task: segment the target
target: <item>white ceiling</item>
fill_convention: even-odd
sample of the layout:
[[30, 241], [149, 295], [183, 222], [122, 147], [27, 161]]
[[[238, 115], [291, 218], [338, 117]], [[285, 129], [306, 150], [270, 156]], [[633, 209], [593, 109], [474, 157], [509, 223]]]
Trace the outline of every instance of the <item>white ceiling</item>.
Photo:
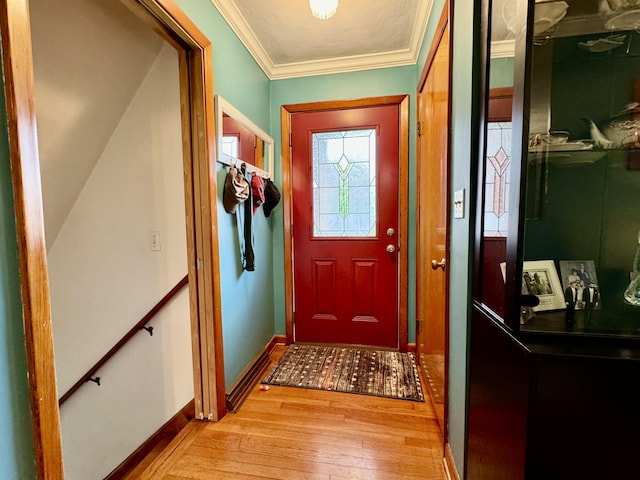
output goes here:
[[336, 14], [328, 20], [318, 20], [311, 15], [308, 0], [211, 0], [270, 79], [277, 79], [416, 64], [433, 0], [340, 0]]

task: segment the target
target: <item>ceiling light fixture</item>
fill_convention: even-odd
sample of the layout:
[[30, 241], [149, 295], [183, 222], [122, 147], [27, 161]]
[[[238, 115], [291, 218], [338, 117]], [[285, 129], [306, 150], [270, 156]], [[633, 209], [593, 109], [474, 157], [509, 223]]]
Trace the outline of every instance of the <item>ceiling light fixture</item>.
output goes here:
[[318, 18], [323, 20], [331, 18], [336, 12], [338, 5], [338, 0], [309, 0], [310, 4], [311, 11], [314, 17]]

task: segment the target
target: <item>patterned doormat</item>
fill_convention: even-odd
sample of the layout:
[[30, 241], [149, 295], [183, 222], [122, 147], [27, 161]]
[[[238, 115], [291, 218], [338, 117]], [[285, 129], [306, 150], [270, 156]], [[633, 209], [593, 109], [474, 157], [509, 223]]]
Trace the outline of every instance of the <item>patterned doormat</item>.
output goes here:
[[268, 375], [261, 382], [266, 384], [351, 393], [416, 401], [425, 401], [415, 361], [413, 354], [389, 351], [305, 345], [291, 345]]

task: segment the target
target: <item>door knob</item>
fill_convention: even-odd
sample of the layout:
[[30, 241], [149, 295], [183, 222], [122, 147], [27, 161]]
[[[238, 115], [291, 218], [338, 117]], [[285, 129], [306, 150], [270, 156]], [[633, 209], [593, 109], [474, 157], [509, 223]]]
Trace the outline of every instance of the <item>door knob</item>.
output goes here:
[[387, 245], [386, 250], [387, 252], [392, 253], [396, 251], [396, 247], [392, 244], [388, 244], [390, 245]]
[[431, 262], [431, 266], [433, 270], [435, 270], [439, 267], [441, 267], [444, 272], [446, 263], [445, 258], [442, 258], [440, 262], [434, 259]]

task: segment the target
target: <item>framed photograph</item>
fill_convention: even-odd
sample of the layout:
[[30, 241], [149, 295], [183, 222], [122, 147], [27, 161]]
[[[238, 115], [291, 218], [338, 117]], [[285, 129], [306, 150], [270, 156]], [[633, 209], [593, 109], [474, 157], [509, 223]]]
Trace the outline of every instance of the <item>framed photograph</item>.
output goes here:
[[534, 311], [560, 310], [566, 308], [564, 293], [553, 260], [541, 260], [539, 261], [525, 261], [523, 265], [523, 292], [537, 296], [540, 301], [539, 305], [533, 308]]
[[591, 260], [565, 260], [559, 262], [561, 279], [567, 303], [573, 303], [576, 310], [589, 309], [593, 310], [601, 308], [600, 297], [600, 289], [596, 273], [595, 263]]

